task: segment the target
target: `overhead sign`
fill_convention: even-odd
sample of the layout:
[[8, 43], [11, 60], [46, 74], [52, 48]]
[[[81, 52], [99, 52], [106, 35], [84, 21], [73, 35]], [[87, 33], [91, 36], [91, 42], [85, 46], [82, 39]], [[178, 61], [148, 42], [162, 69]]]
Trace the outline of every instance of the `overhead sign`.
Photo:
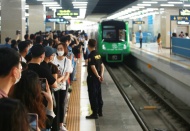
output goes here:
[[65, 10], [59, 9], [58, 11], [57, 9], [56, 16], [69, 16], [74, 17], [79, 16], [79, 9]]
[[145, 24], [145, 21], [133, 21], [133, 24]]
[[56, 22], [65, 24], [69, 24], [70, 23], [67, 19], [63, 18], [46, 18], [45, 22]]
[[173, 21], [189, 21], [190, 20], [190, 16], [170, 16], [170, 20]]
[[182, 16], [190, 16], [190, 9], [179, 9], [179, 15]]

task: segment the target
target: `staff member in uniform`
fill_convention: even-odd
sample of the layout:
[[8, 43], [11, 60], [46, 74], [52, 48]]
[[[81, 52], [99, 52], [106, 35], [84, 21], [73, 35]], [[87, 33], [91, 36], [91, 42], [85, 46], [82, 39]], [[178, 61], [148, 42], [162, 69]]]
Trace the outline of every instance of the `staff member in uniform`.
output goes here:
[[96, 44], [96, 40], [92, 39], [91, 38], [88, 42], [88, 48], [90, 52], [88, 59], [88, 66], [87, 70], [88, 72], [87, 81], [88, 91], [91, 108], [93, 113], [91, 115], [87, 116], [86, 115], [86, 119], [97, 119], [99, 114], [99, 116], [103, 116], [102, 113], [103, 102], [102, 98], [101, 89], [101, 82], [103, 81], [104, 67], [103, 62], [102, 64], [101, 56], [96, 52], [95, 48], [97, 43]]

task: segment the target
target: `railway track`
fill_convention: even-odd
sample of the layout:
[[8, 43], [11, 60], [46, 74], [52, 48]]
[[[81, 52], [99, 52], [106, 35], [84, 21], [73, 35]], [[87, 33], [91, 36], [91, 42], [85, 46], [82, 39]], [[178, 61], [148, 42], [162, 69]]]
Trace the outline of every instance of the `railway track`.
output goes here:
[[124, 64], [122, 63], [113, 67], [113, 66], [106, 65], [107, 69], [117, 86], [122, 95], [139, 123], [144, 131], [190, 131], [190, 108], [186, 107], [184, 112], [184, 108], [180, 109], [175, 107], [180, 107], [182, 104], [178, 106], [172, 103], [176, 103], [173, 100], [171, 104], [171, 101], [166, 96], [162, 95], [167, 93], [161, 93], [153, 86], [157, 84], [148, 84], [142, 79], [133, 71], [128, 67]]

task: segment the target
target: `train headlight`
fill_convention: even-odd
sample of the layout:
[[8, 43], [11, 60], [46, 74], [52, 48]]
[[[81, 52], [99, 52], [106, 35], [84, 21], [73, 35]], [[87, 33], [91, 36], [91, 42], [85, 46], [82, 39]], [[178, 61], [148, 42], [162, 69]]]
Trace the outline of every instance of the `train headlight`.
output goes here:
[[106, 50], [106, 49], [105, 45], [102, 45], [102, 49], [105, 50]]
[[124, 43], [123, 49], [127, 49], [126, 43], [125, 45]]

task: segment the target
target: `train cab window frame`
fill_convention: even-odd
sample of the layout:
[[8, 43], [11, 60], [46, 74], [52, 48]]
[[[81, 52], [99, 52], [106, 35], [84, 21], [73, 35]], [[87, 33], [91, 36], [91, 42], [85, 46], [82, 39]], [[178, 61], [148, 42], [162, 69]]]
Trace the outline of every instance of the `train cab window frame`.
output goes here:
[[126, 32], [124, 27], [122, 28], [121, 26], [106, 24], [104, 25], [102, 25], [102, 40], [103, 38], [105, 42], [121, 42], [126, 41]]
[[115, 26], [112, 26], [106, 25], [104, 26], [103, 27], [102, 31], [103, 35], [102, 33], [102, 38], [106, 41], [116, 41], [116, 31]]

